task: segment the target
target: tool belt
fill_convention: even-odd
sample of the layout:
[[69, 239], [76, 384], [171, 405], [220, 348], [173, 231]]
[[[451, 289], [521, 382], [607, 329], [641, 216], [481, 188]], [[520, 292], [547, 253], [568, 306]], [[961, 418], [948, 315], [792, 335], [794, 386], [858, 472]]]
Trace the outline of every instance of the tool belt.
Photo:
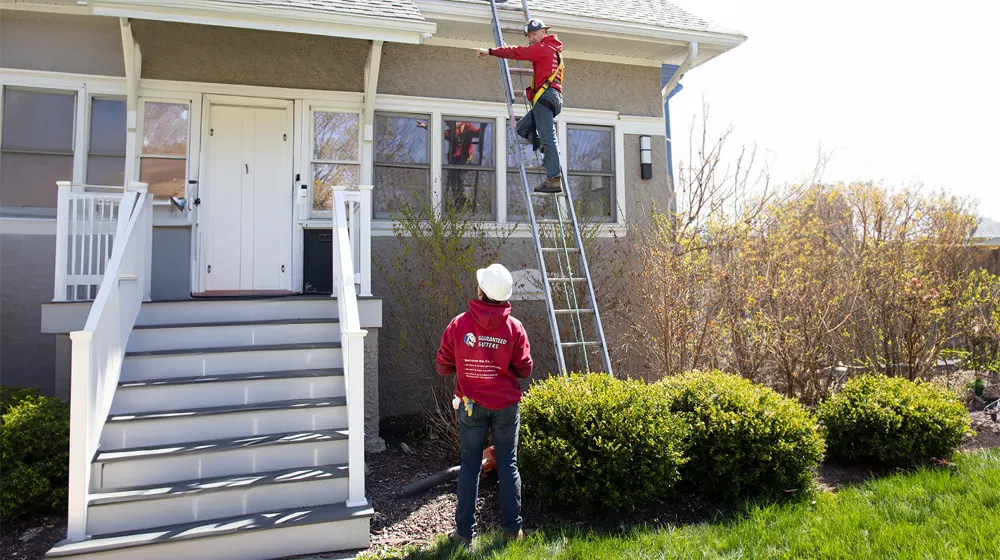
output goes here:
[[[542, 95], [547, 91], [553, 82], [558, 79], [560, 84], [562, 83], [564, 71], [564, 63], [560, 53], [557, 50], [556, 54], [558, 63], [556, 68], [553, 72], [539, 88], [534, 93], [532, 100], [532, 104], [537, 104]], [[543, 105], [555, 111], [555, 109], [548, 103], [543, 103]]]

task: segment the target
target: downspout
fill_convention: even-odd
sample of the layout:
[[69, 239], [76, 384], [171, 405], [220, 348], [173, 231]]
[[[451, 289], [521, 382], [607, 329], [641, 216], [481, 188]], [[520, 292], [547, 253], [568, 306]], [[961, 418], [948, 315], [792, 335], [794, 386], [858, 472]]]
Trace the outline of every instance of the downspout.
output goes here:
[[[669, 112], [669, 99], [683, 88], [679, 84], [680, 80], [689, 69], [698, 55], [698, 42], [690, 42], [688, 45], [688, 54], [669, 81], [661, 90], [661, 97], [664, 107], [664, 113], [666, 138], [667, 160], [669, 186], [671, 190], [672, 199], [675, 193], [674, 184], [673, 164], [672, 151], [672, 141]], [[676, 206], [675, 199], [673, 205]]]

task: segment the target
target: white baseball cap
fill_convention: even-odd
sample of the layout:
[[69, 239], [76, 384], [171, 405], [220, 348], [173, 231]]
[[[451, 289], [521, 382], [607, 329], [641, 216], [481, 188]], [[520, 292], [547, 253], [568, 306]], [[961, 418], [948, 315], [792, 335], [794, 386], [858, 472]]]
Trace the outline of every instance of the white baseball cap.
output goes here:
[[511, 273], [502, 264], [494, 263], [488, 267], [477, 271], [477, 278], [479, 287], [488, 298], [494, 301], [503, 302], [509, 300], [512, 294], [513, 286], [513, 281]]

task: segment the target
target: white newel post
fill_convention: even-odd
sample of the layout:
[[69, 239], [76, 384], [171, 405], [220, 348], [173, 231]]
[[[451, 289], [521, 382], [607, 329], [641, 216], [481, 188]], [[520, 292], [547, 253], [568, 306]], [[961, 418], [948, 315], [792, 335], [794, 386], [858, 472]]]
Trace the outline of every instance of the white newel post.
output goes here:
[[358, 256], [361, 276], [361, 282], [360, 297], [371, 297], [371, 247], [372, 195], [373, 185], [363, 185], [359, 187], [360, 203], [360, 252]]
[[[153, 202], [153, 196], [149, 196], [145, 198], [143, 218], [142, 222], [138, 224], [142, 229], [141, 233], [144, 237], [143, 250], [143, 301], [151, 301], [151, 272], [152, 254], [153, 232], [152, 227], [153, 221], [152, 216], [153, 210], [152, 206]], [[148, 184], [140, 182], [131, 182], [129, 187], [131, 191], [141, 194], [148, 194]], [[141, 210], [136, 207], [135, 211]]]
[[53, 301], [65, 301], [67, 297], [67, 269], [69, 234], [71, 181], [57, 181], [58, 192], [57, 197], [56, 246], [55, 261], [55, 271]]
[[74, 542], [83, 540], [86, 536], [88, 498], [92, 455], [90, 451], [91, 415], [94, 406], [91, 382], [91, 365], [93, 332], [77, 331], [70, 334], [72, 347], [71, 368], [71, 401], [68, 504], [67, 539]]
[[367, 506], [365, 494], [365, 437], [364, 428], [365, 424], [364, 411], [364, 341], [367, 331], [357, 330], [343, 333], [345, 338], [342, 342], [345, 355], [347, 390], [349, 438], [349, 493], [346, 505], [350, 507]]

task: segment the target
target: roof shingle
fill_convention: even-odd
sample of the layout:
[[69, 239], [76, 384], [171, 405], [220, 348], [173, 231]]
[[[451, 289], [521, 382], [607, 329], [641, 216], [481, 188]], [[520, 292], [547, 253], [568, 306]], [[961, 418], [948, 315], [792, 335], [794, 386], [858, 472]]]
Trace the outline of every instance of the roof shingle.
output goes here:
[[[548, 12], [615, 21], [646, 24], [664, 28], [703, 32], [734, 34], [738, 32], [721, 27], [714, 23], [696, 16], [665, 0], [529, 0], [528, 4], [531, 11]], [[498, 3], [498, 7], [505, 10], [522, 11], [521, 0], [509, 0], [502, 4]], [[482, 3], [485, 0], [456, 0], [461, 2]]]

